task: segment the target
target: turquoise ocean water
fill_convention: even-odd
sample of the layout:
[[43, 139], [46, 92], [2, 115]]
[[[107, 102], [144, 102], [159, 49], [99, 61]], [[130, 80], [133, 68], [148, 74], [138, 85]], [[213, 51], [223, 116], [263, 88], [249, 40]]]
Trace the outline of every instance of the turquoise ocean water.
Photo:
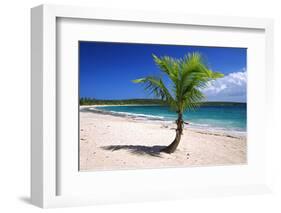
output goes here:
[[[203, 128], [225, 130], [242, 132], [246, 132], [247, 120], [247, 108], [246, 104], [240, 104], [236, 105], [226, 106], [221, 105], [215, 106], [202, 106], [198, 108], [194, 111], [186, 111], [184, 114], [184, 120], [194, 127]], [[104, 106], [100, 107], [96, 107], [96, 109], [123, 116], [132, 116], [136, 118], [151, 120], [158, 120], [173, 121], [177, 118], [177, 114], [169, 109], [169, 107], [163, 106]]]

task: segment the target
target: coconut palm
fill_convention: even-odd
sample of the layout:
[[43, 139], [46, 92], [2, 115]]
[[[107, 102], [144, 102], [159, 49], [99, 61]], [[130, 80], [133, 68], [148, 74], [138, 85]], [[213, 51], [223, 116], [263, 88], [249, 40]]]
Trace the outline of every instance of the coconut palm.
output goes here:
[[170, 154], [176, 150], [180, 142], [184, 124], [183, 113], [187, 110], [194, 110], [204, 98], [204, 95], [201, 90], [206, 87], [209, 81], [223, 76], [223, 74], [210, 70], [204, 61], [200, 53], [190, 53], [179, 59], [172, 58], [167, 56], [161, 57], [153, 56], [154, 61], [158, 66], [162, 72], [166, 74], [169, 80], [169, 83], [165, 83], [161, 77], [150, 76], [134, 80], [135, 83], [141, 83], [145, 85], [145, 89], [154, 94], [157, 98], [161, 98], [171, 109], [177, 113], [178, 117], [176, 121], [177, 126], [176, 131], [176, 137], [170, 145], [161, 150], [162, 151]]

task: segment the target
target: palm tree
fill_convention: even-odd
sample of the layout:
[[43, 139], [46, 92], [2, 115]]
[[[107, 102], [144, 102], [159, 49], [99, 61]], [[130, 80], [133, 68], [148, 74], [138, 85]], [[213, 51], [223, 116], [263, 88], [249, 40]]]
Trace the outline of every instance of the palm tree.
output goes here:
[[162, 151], [170, 154], [176, 150], [180, 142], [184, 124], [183, 113], [187, 110], [194, 110], [204, 98], [204, 95], [201, 90], [207, 86], [209, 81], [218, 78], [223, 77], [223, 74], [210, 70], [204, 61], [200, 53], [188, 53], [183, 58], [177, 59], [166, 56], [160, 58], [155, 55], [153, 55], [154, 62], [156, 63], [162, 72], [166, 74], [171, 83], [165, 84], [161, 77], [150, 76], [134, 80], [132, 81], [135, 83], [141, 83], [145, 85], [145, 89], [152, 93], [157, 97], [162, 99], [171, 109], [177, 113], [178, 117], [176, 121], [177, 126], [176, 131], [176, 136], [173, 142], [168, 146], [161, 150]]

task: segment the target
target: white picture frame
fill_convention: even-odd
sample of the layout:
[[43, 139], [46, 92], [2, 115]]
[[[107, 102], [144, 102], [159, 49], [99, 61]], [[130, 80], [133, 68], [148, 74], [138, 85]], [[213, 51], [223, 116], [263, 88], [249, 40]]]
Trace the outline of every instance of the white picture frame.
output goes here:
[[[42, 5], [31, 9], [31, 43], [32, 41], [31, 52], [32, 59], [31, 68], [31, 81], [32, 83], [31, 94], [32, 99], [31, 108], [31, 199], [32, 203], [43, 208], [64, 206], [87, 205], [102, 203], [107, 203], [149, 200], [160, 200], [190, 197], [205, 196], [261, 193], [266, 192], [270, 192], [270, 166], [267, 160], [258, 172], [263, 172], [265, 178], [251, 184], [245, 182], [214, 186], [206, 187], [207, 186], [188, 188], [181, 188], [169, 186], [165, 192], [156, 187], [151, 189], [154, 191], [148, 195], [126, 190], [112, 192], [112, 196], [107, 192], [103, 193], [101, 189], [97, 191], [95, 195], [82, 194], [76, 195], [58, 193], [58, 185], [61, 184], [59, 174], [62, 168], [58, 164], [59, 155], [57, 141], [58, 134], [57, 129], [57, 90], [59, 82], [57, 78], [57, 22], [59, 18], [70, 19], [93, 20], [159, 24], [163, 25], [213, 27], [225, 28], [229, 30], [250, 29], [263, 31], [265, 44], [264, 73], [266, 78], [264, 79], [265, 87], [261, 90], [265, 93], [267, 107], [273, 110], [273, 98], [270, 92], [273, 87], [272, 83], [273, 75], [273, 21], [269, 19], [205, 16], [197, 15], [156, 13], [143, 11], [128, 11], [68, 6]], [[265, 114], [263, 122], [266, 127], [266, 131], [262, 133], [265, 140], [263, 145], [269, 146], [271, 131], [273, 131], [271, 127], [272, 112], [270, 109], [268, 114]], [[144, 179], [149, 177], [147, 173], [157, 173], [157, 175], [165, 175], [168, 169], [164, 171], [160, 170], [135, 171], [136, 175], [143, 175]], [[180, 175], [184, 168], [173, 170], [176, 174]], [[211, 171], [213, 168], [206, 168], [205, 171]], [[232, 168], [232, 170], [238, 170], [241, 168]], [[168, 191], [172, 192], [170, 194], [164, 193]], [[120, 192], [124, 196], [119, 196]], [[102, 174], [98, 174], [104, 178]]]

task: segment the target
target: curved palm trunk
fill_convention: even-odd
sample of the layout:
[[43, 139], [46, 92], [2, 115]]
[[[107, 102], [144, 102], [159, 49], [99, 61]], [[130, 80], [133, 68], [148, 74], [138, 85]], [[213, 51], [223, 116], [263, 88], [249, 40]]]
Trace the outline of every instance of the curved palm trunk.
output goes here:
[[174, 152], [177, 148], [180, 142], [182, 133], [183, 131], [183, 122], [182, 115], [183, 117], [182, 113], [178, 113], [178, 119], [176, 120], [177, 126], [176, 132], [176, 136], [173, 142], [168, 146], [161, 150], [163, 152], [169, 153], [170, 154]]

